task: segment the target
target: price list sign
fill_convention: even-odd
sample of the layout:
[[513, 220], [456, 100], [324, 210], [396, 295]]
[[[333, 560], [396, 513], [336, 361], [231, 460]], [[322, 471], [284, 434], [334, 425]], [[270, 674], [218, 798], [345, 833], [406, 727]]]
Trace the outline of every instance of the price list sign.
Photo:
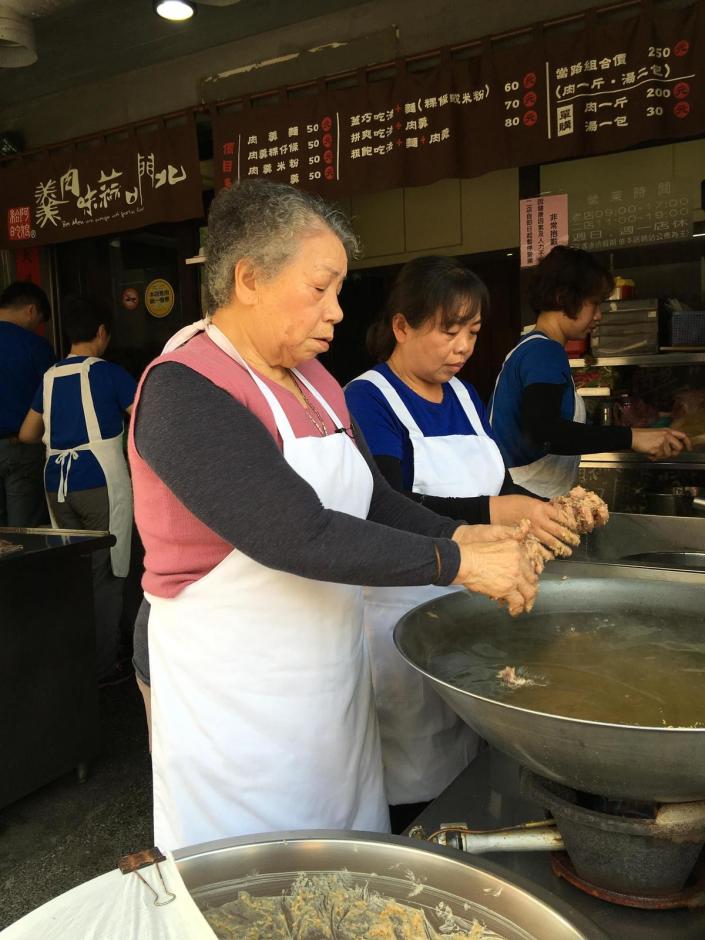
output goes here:
[[[491, 109], [491, 91], [480, 59], [471, 66], [453, 67], [421, 76], [400, 76], [396, 81], [364, 85], [335, 94], [300, 99], [278, 107], [219, 114], [215, 121], [215, 141], [221, 185], [227, 186], [245, 179], [274, 179], [336, 197], [356, 191], [373, 191], [405, 184], [422, 185], [453, 174], [481, 133], [484, 113]], [[483, 151], [474, 155], [472, 162], [491, 169], [493, 156]]]
[[705, 1], [701, 0], [691, 7], [649, 13], [645, 5], [642, 15], [606, 24], [589, 14], [582, 29], [567, 36], [549, 35], [515, 47], [493, 49], [485, 43], [477, 56], [451, 63], [447, 58], [438, 68], [421, 73], [400, 72], [394, 80], [361, 83], [355, 88], [294, 98], [273, 107], [248, 107], [240, 111], [216, 110], [213, 121], [218, 184], [228, 186], [239, 180], [269, 178], [314, 190], [333, 198], [357, 192], [371, 192], [407, 185], [424, 185], [447, 177], [473, 177], [497, 169], [536, 164], [621, 150], [642, 142], [677, 139], [705, 133]]

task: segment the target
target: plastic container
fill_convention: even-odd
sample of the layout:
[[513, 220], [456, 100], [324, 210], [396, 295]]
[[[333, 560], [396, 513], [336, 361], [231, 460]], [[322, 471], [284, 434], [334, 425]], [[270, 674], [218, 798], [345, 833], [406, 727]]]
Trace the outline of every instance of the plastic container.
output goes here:
[[615, 280], [614, 288], [610, 296], [609, 300], [620, 300], [634, 298], [636, 290], [635, 283], [631, 278], [624, 278], [616, 275]]
[[675, 311], [671, 314], [670, 331], [670, 346], [694, 346], [705, 345], [705, 311]]
[[589, 344], [587, 338], [582, 338], [584, 339], [570, 340], [565, 344], [565, 351], [570, 358], [578, 358], [584, 356], [588, 349]]

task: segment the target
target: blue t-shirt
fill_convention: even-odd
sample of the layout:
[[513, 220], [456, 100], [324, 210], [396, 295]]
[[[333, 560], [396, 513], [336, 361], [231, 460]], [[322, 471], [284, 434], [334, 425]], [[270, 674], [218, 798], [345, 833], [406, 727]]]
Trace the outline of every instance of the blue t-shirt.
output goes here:
[[[522, 425], [521, 416], [524, 389], [531, 384], [549, 384], [565, 386], [560, 412], [562, 419], [573, 421], [575, 406], [575, 396], [568, 358], [563, 346], [558, 342], [547, 337], [523, 342], [517, 347], [503, 367], [490, 404], [493, 433], [507, 468], [526, 466], [547, 455], [547, 450], [538, 447], [532, 442]], [[539, 330], [529, 335], [545, 336]]]
[[[111, 438], [122, 434], [124, 425], [124, 412], [133, 402], [136, 391], [136, 381], [126, 370], [115, 364], [102, 360], [93, 364], [89, 371], [89, 382], [95, 410], [102, 437]], [[88, 437], [80, 390], [80, 374], [60, 376], [54, 380], [50, 421], [52, 449], [65, 450], [88, 442]], [[106, 486], [105, 476], [95, 456], [89, 451], [79, 451], [78, 459], [73, 459], [68, 476], [68, 490], [73, 491]], [[45, 471], [45, 485], [48, 492], [58, 492], [60, 469], [54, 457], [49, 457]], [[43, 382], [36, 392], [32, 408], [43, 414]], [[83, 361], [86, 356], [71, 356], [56, 365]]]
[[[413, 450], [407, 429], [397, 417], [383, 393], [369, 381], [359, 378], [349, 383], [345, 390], [346, 403], [351, 414], [360, 428], [373, 456], [388, 456], [401, 460], [403, 485], [405, 490], [412, 491], [414, 472]], [[474, 430], [462, 406], [450, 384], [443, 384], [443, 399], [441, 403], [433, 403], [420, 396], [399, 379], [384, 362], [374, 368], [392, 385], [425, 437], [432, 437], [456, 435], [475, 435]], [[474, 387], [468, 383], [462, 382], [468, 391], [487, 434], [492, 435], [485, 409]]]
[[45, 372], [56, 361], [53, 349], [47, 340], [28, 330], [10, 322], [0, 321], [0, 436], [7, 436], [18, 432], [30, 407], [36, 390]]

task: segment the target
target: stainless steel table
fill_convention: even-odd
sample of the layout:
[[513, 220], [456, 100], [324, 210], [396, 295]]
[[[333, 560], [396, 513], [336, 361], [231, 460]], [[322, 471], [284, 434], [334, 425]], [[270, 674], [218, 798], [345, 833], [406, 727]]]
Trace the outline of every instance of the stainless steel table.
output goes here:
[[[587, 917], [614, 940], [705, 940], [705, 909], [693, 911], [643, 911], [609, 904], [589, 896], [556, 877], [551, 871], [549, 854], [541, 852], [511, 852], [507, 853], [488, 853], [477, 858], [487, 858], [511, 873], [516, 873], [552, 896], [568, 904]], [[519, 765], [496, 750], [488, 747], [418, 818], [413, 825], [421, 825], [428, 832], [437, 829], [441, 823], [465, 822], [472, 828], [498, 828], [545, 817], [542, 809], [521, 796], [519, 785]]]

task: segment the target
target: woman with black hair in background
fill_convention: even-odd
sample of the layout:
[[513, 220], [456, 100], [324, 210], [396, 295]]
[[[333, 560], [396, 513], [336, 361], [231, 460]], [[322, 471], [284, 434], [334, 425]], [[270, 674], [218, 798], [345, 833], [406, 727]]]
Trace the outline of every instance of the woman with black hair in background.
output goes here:
[[692, 445], [685, 434], [669, 429], [598, 427], [585, 425], [585, 406], [575, 389], [564, 344], [571, 340], [584, 339], [601, 319], [600, 304], [607, 299], [613, 288], [613, 276], [590, 254], [580, 249], [557, 245], [535, 268], [528, 292], [528, 300], [537, 317], [535, 329], [522, 338], [506, 358], [497, 380], [490, 409], [492, 431], [514, 482], [539, 496], [549, 498], [563, 494], [575, 484], [581, 454], [631, 450], [647, 455], [652, 460], [671, 458]]

